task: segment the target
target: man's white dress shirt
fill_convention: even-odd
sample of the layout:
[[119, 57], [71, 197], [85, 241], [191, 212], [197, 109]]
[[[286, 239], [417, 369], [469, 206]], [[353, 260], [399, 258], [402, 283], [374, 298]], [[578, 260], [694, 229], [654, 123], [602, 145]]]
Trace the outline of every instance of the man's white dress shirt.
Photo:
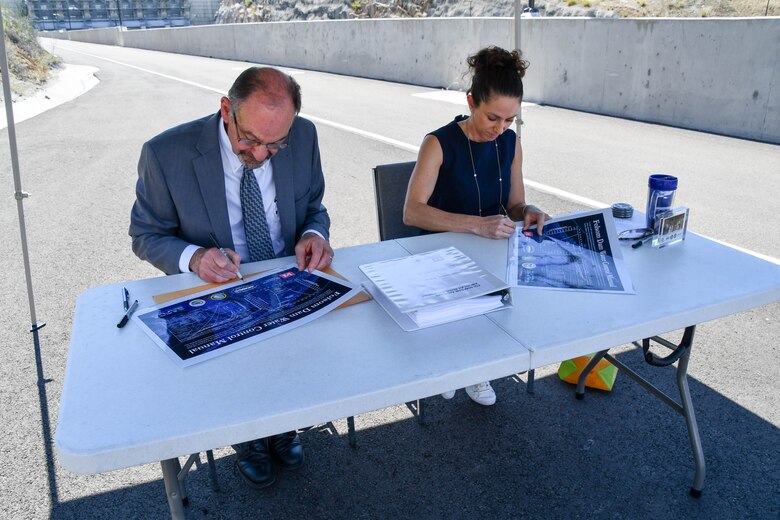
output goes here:
[[[249, 252], [246, 242], [240, 198], [240, 184], [243, 173], [243, 165], [237, 155], [233, 153], [230, 141], [223, 124], [218, 124], [219, 140], [222, 159], [228, 214], [235, 251], [241, 256], [242, 262], [249, 262]], [[283, 253], [285, 246], [281, 232], [281, 224], [276, 201], [276, 192], [271, 161], [269, 160], [258, 168], [253, 170], [262, 194], [265, 213], [275, 255], [278, 256]], [[179, 263], [180, 272], [190, 272], [189, 263], [195, 252], [201, 246], [189, 245], [182, 253]]]

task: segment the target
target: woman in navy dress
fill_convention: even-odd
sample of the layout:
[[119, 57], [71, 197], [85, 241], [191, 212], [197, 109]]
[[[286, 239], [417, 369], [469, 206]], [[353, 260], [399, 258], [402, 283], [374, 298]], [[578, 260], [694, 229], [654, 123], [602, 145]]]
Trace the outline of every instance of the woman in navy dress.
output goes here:
[[[472, 75], [472, 82], [466, 96], [470, 115], [456, 117], [454, 121], [425, 136], [408, 187], [404, 209], [404, 223], [432, 232], [452, 231], [473, 233], [491, 239], [507, 239], [515, 233], [516, 222], [523, 222], [524, 229], [536, 224], [540, 234], [548, 215], [536, 207], [526, 203], [522, 172], [522, 150], [519, 138], [510, 128], [518, 114], [523, 94], [522, 78], [528, 65], [522, 58], [519, 51], [510, 52], [497, 47], [488, 47], [469, 57], [467, 61]], [[465, 388], [469, 397], [480, 404], [493, 405], [497, 396], [488, 381]], [[455, 390], [441, 394], [446, 400], [454, 396]]]

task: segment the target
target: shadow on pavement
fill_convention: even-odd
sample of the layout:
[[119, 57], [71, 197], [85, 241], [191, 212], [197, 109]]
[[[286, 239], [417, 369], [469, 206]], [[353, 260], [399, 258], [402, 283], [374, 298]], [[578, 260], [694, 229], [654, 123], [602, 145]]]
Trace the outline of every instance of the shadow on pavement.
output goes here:
[[[281, 475], [273, 488], [259, 492], [251, 489], [238, 478], [229, 450], [219, 450], [216, 461], [221, 491], [212, 490], [205, 464], [189, 473], [189, 518], [337, 518], [765, 518], [778, 517], [778, 428], [689, 376], [690, 388], [700, 428], [707, 466], [704, 494], [699, 500], [688, 496], [694, 468], [687, 431], [682, 417], [651, 396], [621, 373], [611, 394], [588, 390], [584, 401], [574, 400], [574, 387], [558, 380], [553, 366], [537, 373], [536, 394], [527, 394], [518, 376], [493, 382], [499, 399], [494, 407], [482, 407], [470, 401], [461, 389], [451, 402], [436, 397], [426, 400], [426, 425], [419, 425], [404, 406], [372, 413], [356, 417], [358, 448], [348, 447], [345, 421], [338, 421], [339, 437], [326, 427], [312, 429], [302, 434], [307, 451], [307, 466], [298, 472]], [[162, 518], [168, 515], [163, 483], [159, 480], [56, 504], [52, 518]], [[643, 363], [640, 351], [631, 350], [616, 357], [676, 398], [672, 367], [654, 368]]]

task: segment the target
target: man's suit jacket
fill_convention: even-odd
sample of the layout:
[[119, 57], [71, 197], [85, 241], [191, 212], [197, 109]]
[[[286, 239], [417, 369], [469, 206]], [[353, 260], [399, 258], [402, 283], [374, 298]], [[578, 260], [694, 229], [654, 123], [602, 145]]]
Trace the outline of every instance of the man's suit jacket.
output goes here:
[[[132, 209], [129, 232], [135, 254], [168, 274], [179, 273], [179, 259], [184, 249], [190, 244], [206, 247], [213, 247], [209, 234], [213, 234], [221, 246], [234, 249], [227, 208], [223, 167], [218, 137], [218, 126], [223, 121], [218, 113], [168, 130], [144, 143], [138, 165], [137, 199]], [[295, 245], [302, 231], [312, 229], [328, 238], [330, 221], [327, 211], [321, 203], [324, 191], [324, 181], [315, 126], [310, 121], [296, 116], [291, 129], [288, 148], [278, 151], [271, 160], [286, 255], [293, 255]]]

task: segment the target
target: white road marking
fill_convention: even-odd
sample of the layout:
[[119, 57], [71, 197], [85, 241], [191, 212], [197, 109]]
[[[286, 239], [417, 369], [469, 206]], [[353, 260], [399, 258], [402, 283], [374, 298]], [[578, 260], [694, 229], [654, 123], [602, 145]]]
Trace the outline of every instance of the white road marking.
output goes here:
[[207, 90], [223, 95], [227, 94], [223, 90], [218, 89], [194, 82], [155, 71], [104, 57], [81, 51], [76, 50], [71, 48], [65, 47], [69, 51], [124, 66], [175, 81], [176, 81]]
[[[100, 69], [92, 66], [65, 64], [57, 73], [57, 77], [45, 89], [37, 92], [33, 95], [22, 99], [13, 103], [13, 113], [14, 123], [17, 124], [72, 100], [88, 91], [100, 82], [94, 74]], [[0, 106], [0, 129], [6, 129], [8, 120], [5, 116], [5, 104]]]
[[415, 153], [419, 153], [419, 146], [409, 144], [371, 132], [360, 129], [307, 114], [302, 114], [300, 115], [314, 122], [358, 135], [364, 137], [397, 147], [410, 152]]
[[[433, 91], [412, 94], [412, 96], [431, 100], [446, 102], [463, 106], [467, 106], [466, 96], [465, 92], [454, 90], [448, 90], [441, 89]], [[536, 106], [534, 105], [536, 104], [523, 101], [522, 103], [522, 107]]]

